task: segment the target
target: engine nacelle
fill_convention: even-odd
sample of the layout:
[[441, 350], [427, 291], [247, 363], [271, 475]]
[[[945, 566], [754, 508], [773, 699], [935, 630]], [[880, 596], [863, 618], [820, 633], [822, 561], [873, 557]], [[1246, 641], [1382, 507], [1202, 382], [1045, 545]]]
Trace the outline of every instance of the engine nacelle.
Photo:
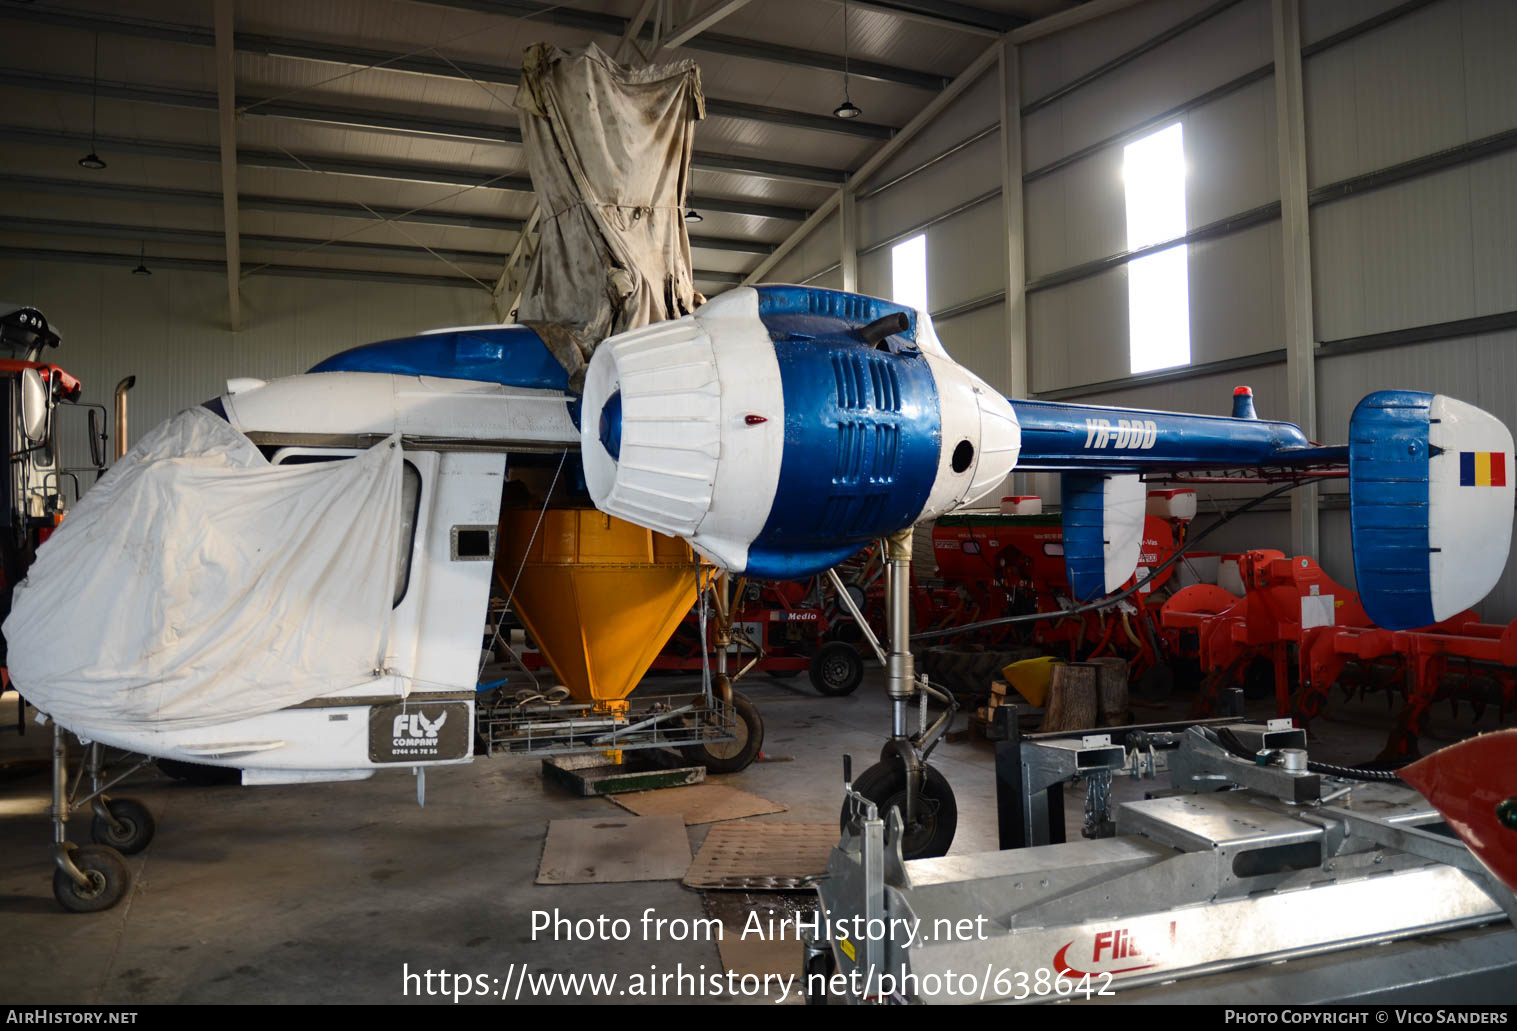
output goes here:
[[1016, 464], [1021, 442], [1017, 418], [1007, 400], [947, 355], [924, 314], [884, 300], [816, 288], [767, 286], [730, 290], [686, 317], [610, 337], [598, 347], [587, 371], [581, 419], [582, 454], [587, 486], [597, 506], [610, 514], [688, 540], [696, 550], [727, 570], [770, 579], [800, 578], [827, 569], [876, 538], [970, 503], [998, 486]]

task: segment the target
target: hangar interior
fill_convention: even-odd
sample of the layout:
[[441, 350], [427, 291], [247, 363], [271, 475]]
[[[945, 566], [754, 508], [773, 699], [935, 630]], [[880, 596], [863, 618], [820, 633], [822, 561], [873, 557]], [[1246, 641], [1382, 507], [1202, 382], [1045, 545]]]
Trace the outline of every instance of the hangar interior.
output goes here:
[[[690, 153], [685, 218], [694, 288], [707, 298], [767, 282], [883, 297], [928, 313], [946, 353], [1003, 397], [1226, 416], [1246, 384], [1262, 419], [1296, 423], [1310, 442], [1346, 443], [1358, 400], [1385, 388], [1449, 395], [1517, 426], [1517, 4], [1494, 0], [524, 0], [149, 0], [126, 6], [88, 0], [0, 0], [7, 42], [0, 180], [0, 297], [42, 311], [63, 340], [45, 356], [82, 381], [84, 400], [110, 406], [112, 386], [131, 376], [129, 439], [230, 390], [228, 380], [292, 377], [347, 349], [439, 328], [512, 322], [541, 233], [516, 96], [527, 45], [596, 46], [624, 64], [695, 62], [705, 103]], [[531, 927], [531, 913], [736, 920], [771, 903], [807, 908], [805, 883], [711, 898], [673, 878], [544, 885], [541, 863], [549, 822], [628, 813], [545, 780], [535, 759], [510, 758], [433, 771], [421, 809], [409, 778], [263, 787], [187, 786], [146, 767], [129, 784], [157, 815], [158, 840], [128, 860], [134, 882], [125, 904], [88, 917], [61, 914], [49, 892], [47, 730], [8, 692], [0, 753], [15, 773], [0, 791], [0, 913], [30, 948], [7, 959], [0, 993], [17, 1001], [69, 1004], [439, 1001], [404, 989], [402, 970], [577, 973], [765, 964], [704, 940], [553, 940]], [[768, 726], [759, 762], [716, 781], [780, 806], [743, 823], [836, 824], [846, 752], [862, 770], [891, 729], [885, 672], [855, 634], [864, 686], [838, 698], [758, 669], [741, 683]], [[1270, 498], [1227, 522], [1204, 546], [1225, 559], [1260, 549], [1313, 558], [1340, 591], [1357, 589], [1347, 476]], [[934, 758], [956, 789], [958, 825], [949, 858], [1003, 848], [990, 699], [965, 706]], [[1273, 1001], [1285, 990], [1326, 1001], [1332, 979], [1383, 976], [1342, 957], [1227, 970], [1095, 1001]], [[1501, 920], [1433, 942], [1416, 937], [1382, 949], [1380, 966], [1440, 970], [1425, 999], [1512, 1002], [1479, 978], [1511, 944]], [[1313, 756], [1351, 765], [1375, 759], [1407, 694], [1331, 685], [1308, 735]], [[1410, 736], [1414, 754], [1509, 726], [1512, 668], [1481, 660], [1469, 694], [1440, 695]], [[977, 506], [1036, 495], [1045, 513], [1061, 509], [1060, 474], [1019, 470]], [[1194, 483], [1199, 519], [1231, 513], [1265, 488], [1219, 478]], [[1506, 566], [1473, 611], [1497, 629], [1517, 617], [1517, 573]], [[57, 433], [61, 468], [97, 466], [79, 411]], [[1130, 714], [1144, 725], [1191, 717], [1194, 693], [1166, 691]], [[917, 577], [938, 576], [935, 530], [918, 526]], [[1245, 701], [1255, 723], [1281, 715], [1271, 686]], [[1078, 840], [1084, 783], [1064, 806]], [[687, 826], [692, 855], [720, 821]], [[775, 943], [780, 965], [801, 963], [799, 944]], [[750, 1001], [732, 990], [670, 1001]], [[82, 472], [65, 490], [70, 506], [92, 486]], [[971, 606], [936, 613], [967, 623]], [[1139, 780], [1112, 790], [1142, 799]]]

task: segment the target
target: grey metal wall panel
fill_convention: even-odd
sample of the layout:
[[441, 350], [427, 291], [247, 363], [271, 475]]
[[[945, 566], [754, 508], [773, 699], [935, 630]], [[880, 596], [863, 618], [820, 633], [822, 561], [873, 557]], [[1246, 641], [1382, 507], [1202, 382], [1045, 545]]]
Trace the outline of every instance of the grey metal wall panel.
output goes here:
[[1429, 6], [1308, 59], [1303, 68], [1309, 185], [1315, 187], [1391, 165], [1472, 139], [1466, 103], [1466, 66], [1461, 2], [1447, 0]]
[[1279, 222], [1270, 222], [1230, 235], [1189, 245], [1189, 298], [1192, 362], [1201, 363], [1261, 353], [1284, 347], [1282, 279], [1281, 228]]
[[[940, 311], [1006, 290], [1006, 250], [1004, 225], [1000, 200], [996, 198], [934, 225], [926, 231], [929, 310]], [[1005, 327], [1003, 322], [999, 336], [1004, 339]]]
[[1064, 286], [1028, 294], [1028, 334], [1031, 390], [1038, 392], [1117, 378], [1129, 374], [1127, 268], [1121, 267]]
[[1468, 106], [1467, 128], [1471, 138], [1481, 138], [1517, 125], [1517, 4], [1504, 0], [1462, 0], [1461, 9], [1464, 44], [1464, 63], [1466, 98]]
[[[858, 260], [858, 290], [866, 295], [889, 298], [892, 294], [893, 276], [892, 256], [890, 249], [883, 249], [860, 256]], [[929, 290], [932, 273], [931, 262], [929, 256]]]
[[950, 319], [934, 320], [934, 326], [940, 340], [951, 356], [985, 380], [991, 387], [1004, 393], [1008, 388], [1010, 355], [1006, 340], [1004, 303], [996, 303]]
[[[1280, 226], [1271, 221], [1231, 235], [1188, 245], [1191, 362], [1198, 364], [1275, 350], [1283, 346]], [[1088, 278], [1029, 294], [1029, 345], [1032, 357], [1032, 390], [1045, 391], [1124, 377], [1130, 373], [1127, 266], [1123, 265]]]
[[1109, 148], [1026, 185], [1024, 195], [1024, 217], [1027, 246], [1028, 278], [1034, 278], [1123, 251], [1127, 246], [1125, 195], [1122, 177], [1123, 154], [1121, 148]]
[[[1181, 117], [1187, 169], [1187, 224], [1191, 227], [1205, 225], [1279, 199], [1278, 168], [1274, 147], [1275, 129], [1273, 80], [1264, 80]], [[1120, 252], [1127, 248], [1123, 148], [1105, 148], [1074, 164], [1028, 183], [1025, 194], [1029, 275], [1033, 278]]]
[[[1480, 314], [1475, 301], [1474, 222], [1487, 216], [1471, 212], [1471, 169], [1467, 165], [1320, 206], [1311, 215], [1316, 333], [1318, 340], [1331, 340], [1442, 322]], [[1497, 267], [1512, 270], [1513, 256], [1509, 249]], [[1486, 160], [1514, 168], [1510, 154]]]
[[1021, 48], [1021, 85], [1024, 104], [1043, 96], [1166, 30], [1210, 5], [1214, 0], [1147, 0], [1068, 31], [1053, 34], [1028, 43]]
[[1300, 4], [1301, 34], [1303, 44], [1309, 45], [1384, 12], [1399, 5], [1404, 0], [1306, 0]]
[[798, 282], [840, 261], [841, 253], [841, 240], [838, 215], [834, 214], [822, 222], [793, 249], [780, 260], [765, 278], [768, 283]]
[[1472, 239], [1472, 267], [1474, 315], [1517, 310], [1517, 151], [1468, 165], [1468, 174], [1470, 209], [1473, 214]]
[[[999, 69], [994, 64], [980, 78], [897, 152], [867, 181], [859, 184], [864, 191], [889, 181], [930, 159], [987, 127], [1000, 124]], [[977, 52], [976, 48], [990, 46], [991, 40], [968, 42], [965, 53]]]
[[[1002, 181], [1002, 160], [999, 134], [992, 134], [916, 174], [898, 185], [857, 203], [859, 226], [858, 242], [860, 249], [875, 245], [962, 203], [1000, 188]], [[989, 217], [984, 208], [979, 216]]]
[[[1095, 82], [1024, 118], [1024, 171], [1031, 170], [1126, 129], [1271, 61], [1270, 8], [1266, 0], [1243, 0], [1176, 39], [1124, 65]], [[1105, 29], [1103, 18], [1070, 34], [1072, 45], [1079, 45]], [[1129, 37], [1127, 48], [1141, 42], [1144, 37]]]
[[1274, 87], [1274, 78], [1266, 78], [1219, 100], [1188, 113], [1182, 121], [1187, 170], [1186, 193], [1188, 226], [1202, 226], [1279, 199]]

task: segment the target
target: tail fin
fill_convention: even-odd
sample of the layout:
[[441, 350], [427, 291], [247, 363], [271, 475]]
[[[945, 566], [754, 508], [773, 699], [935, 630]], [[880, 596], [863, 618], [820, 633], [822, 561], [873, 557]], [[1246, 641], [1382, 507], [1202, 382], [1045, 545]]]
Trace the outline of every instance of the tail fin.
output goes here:
[[1116, 590], [1133, 574], [1138, 560], [1146, 511], [1146, 491], [1138, 474], [1105, 474], [1097, 472], [1065, 472], [1061, 478], [1063, 545], [1066, 570], [1073, 595], [1079, 601], [1088, 601]]
[[1355, 409], [1350, 424], [1349, 467], [1352, 543], [1358, 591], [1367, 614], [1380, 626], [1397, 629], [1425, 626], [1450, 617], [1480, 601], [1500, 579], [1508, 556], [1513, 522], [1513, 437], [1497, 418], [1464, 402], [1431, 393], [1387, 390], [1366, 396]]

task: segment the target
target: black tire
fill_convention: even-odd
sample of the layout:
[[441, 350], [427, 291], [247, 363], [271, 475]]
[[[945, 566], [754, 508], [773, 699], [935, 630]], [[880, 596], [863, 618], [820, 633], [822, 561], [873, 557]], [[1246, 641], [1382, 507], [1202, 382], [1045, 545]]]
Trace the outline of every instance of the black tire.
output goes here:
[[111, 847], [123, 855], [134, 855], [145, 849], [154, 837], [156, 825], [150, 810], [140, 802], [131, 798], [111, 798], [106, 805], [115, 821], [122, 827], [119, 831], [109, 822], [98, 816], [92, 820], [91, 839], [98, 844]]
[[749, 766], [761, 752], [764, 736], [764, 724], [756, 707], [746, 696], [734, 691], [732, 697], [737, 718], [736, 741], [705, 743], [683, 747], [680, 752], [688, 759], [706, 766], [709, 772], [721, 774], [739, 772]]
[[792, 679], [799, 675], [800, 671], [789, 669], [771, 669], [766, 671], [770, 677], [778, 679]]
[[[929, 765], [924, 767], [922, 799], [916, 824], [904, 828], [900, 849], [905, 860], [943, 856], [951, 845], [956, 831], [957, 811], [954, 795], [945, 777], [935, 768]], [[854, 790], [876, 804], [882, 818], [886, 818], [891, 808], [899, 808], [904, 821], [907, 779], [904, 764], [892, 758], [872, 766], [852, 782]], [[847, 827], [849, 805], [845, 802], [840, 818], [840, 827]]]
[[804, 978], [805, 1000], [806, 1005], [829, 1005], [830, 995], [827, 985], [835, 971], [835, 962], [832, 953], [828, 951], [810, 957], [805, 964]]
[[809, 674], [812, 685], [823, 695], [831, 697], [845, 696], [853, 692], [862, 680], [864, 668], [862, 659], [853, 645], [840, 641], [833, 641], [822, 646], [811, 660], [809, 667]]
[[125, 861], [117, 851], [105, 845], [89, 845], [74, 849], [71, 854], [75, 866], [88, 877], [91, 883], [88, 888], [81, 888], [62, 869], [55, 869], [53, 877], [53, 892], [58, 903], [65, 910], [78, 913], [102, 912], [120, 902], [130, 888], [131, 876]]
[[196, 786], [216, 786], [238, 784], [241, 778], [241, 771], [235, 768], [214, 766], [164, 758], [160, 758], [155, 762], [161, 772], [174, 779]]

